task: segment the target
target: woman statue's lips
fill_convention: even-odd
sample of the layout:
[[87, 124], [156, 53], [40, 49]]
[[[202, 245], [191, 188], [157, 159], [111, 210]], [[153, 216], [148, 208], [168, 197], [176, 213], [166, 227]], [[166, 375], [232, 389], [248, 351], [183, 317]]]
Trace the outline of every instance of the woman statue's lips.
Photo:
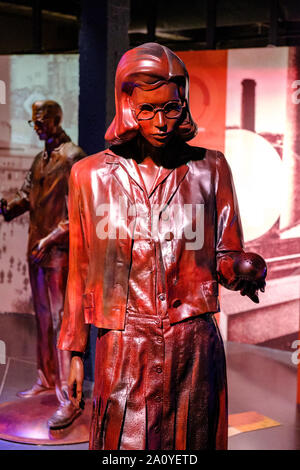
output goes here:
[[170, 131], [169, 133], [156, 133], [152, 135], [155, 137], [166, 137], [170, 135]]

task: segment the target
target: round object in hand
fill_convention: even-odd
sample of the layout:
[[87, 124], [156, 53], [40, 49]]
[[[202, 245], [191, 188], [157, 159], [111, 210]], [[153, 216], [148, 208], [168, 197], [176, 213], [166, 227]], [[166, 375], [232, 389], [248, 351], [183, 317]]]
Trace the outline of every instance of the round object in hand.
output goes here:
[[265, 262], [262, 257], [255, 253], [241, 253], [234, 262], [233, 268], [236, 275], [238, 275], [240, 279], [243, 279], [251, 281], [258, 281], [262, 280], [266, 277], [267, 271], [267, 267]]

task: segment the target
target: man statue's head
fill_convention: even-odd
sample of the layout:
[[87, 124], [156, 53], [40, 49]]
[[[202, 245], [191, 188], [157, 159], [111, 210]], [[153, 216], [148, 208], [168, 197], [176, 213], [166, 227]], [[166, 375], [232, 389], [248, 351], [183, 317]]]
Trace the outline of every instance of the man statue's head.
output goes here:
[[28, 122], [35, 130], [40, 140], [44, 140], [47, 141], [59, 133], [63, 113], [60, 105], [56, 102], [52, 100], [45, 100], [43, 101], [37, 101], [33, 103], [32, 108], [32, 120]]

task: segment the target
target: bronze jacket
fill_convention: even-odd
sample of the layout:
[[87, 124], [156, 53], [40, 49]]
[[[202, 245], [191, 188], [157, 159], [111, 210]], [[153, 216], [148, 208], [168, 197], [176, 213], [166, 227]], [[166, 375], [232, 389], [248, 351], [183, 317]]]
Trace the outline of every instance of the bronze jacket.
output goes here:
[[57, 267], [67, 263], [68, 245], [68, 232], [69, 228], [67, 200], [68, 198], [68, 182], [72, 164], [85, 156], [85, 154], [81, 148], [72, 143], [64, 132], [58, 146], [51, 153], [49, 157], [45, 151], [40, 152], [35, 158], [30, 169], [27, 174], [23, 185], [14, 198], [8, 202], [7, 211], [4, 215], [6, 221], [9, 221], [29, 210], [30, 217], [27, 254], [29, 258], [35, 245], [43, 238], [47, 236], [51, 237], [53, 242], [47, 255], [41, 264], [50, 267]]
[[[151, 210], [146, 198], [133, 198], [133, 185], [138, 185], [142, 193], [144, 188], [137, 164], [133, 159], [123, 157], [109, 150], [88, 157], [74, 165], [71, 172], [69, 200], [70, 240], [69, 274], [63, 319], [59, 343], [59, 348], [84, 352], [86, 345], [90, 323], [103, 329], [124, 329], [133, 238], [138, 230], [144, 242], [144, 249], [148, 259], [150, 250], [161, 250], [165, 271], [169, 322], [174, 323], [207, 312], [219, 311], [217, 269], [218, 259], [229, 252], [241, 252], [243, 248], [242, 231], [235, 193], [230, 170], [223, 153], [185, 145], [185, 155], [175, 168], [163, 170], [155, 184]], [[154, 263], [145, 263], [145, 270], [153, 270]]]

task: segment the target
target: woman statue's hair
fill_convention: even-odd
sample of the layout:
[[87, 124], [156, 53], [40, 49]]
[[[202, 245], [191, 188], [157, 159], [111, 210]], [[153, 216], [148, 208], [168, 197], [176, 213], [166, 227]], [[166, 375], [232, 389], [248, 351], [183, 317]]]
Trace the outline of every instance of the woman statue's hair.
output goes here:
[[117, 67], [115, 83], [115, 100], [116, 114], [105, 135], [105, 139], [111, 144], [117, 145], [128, 141], [134, 138], [137, 134], [139, 130], [139, 124], [130, 104], [130, 98], [135, 87], [139, 87], [145, 90], [152, 90], [169, 83], [176, 83], [184, 108], [182, 117], [176, 130], [178, 135], [185, 141], [192, 139], [197, 134], [197, 127], [192, 118], [189, 106], [189, 78], [188, 73], [184, 64], [178, 56], [166, 47], [156, 43], [147, 43], [128, 51], [123, 55]]

